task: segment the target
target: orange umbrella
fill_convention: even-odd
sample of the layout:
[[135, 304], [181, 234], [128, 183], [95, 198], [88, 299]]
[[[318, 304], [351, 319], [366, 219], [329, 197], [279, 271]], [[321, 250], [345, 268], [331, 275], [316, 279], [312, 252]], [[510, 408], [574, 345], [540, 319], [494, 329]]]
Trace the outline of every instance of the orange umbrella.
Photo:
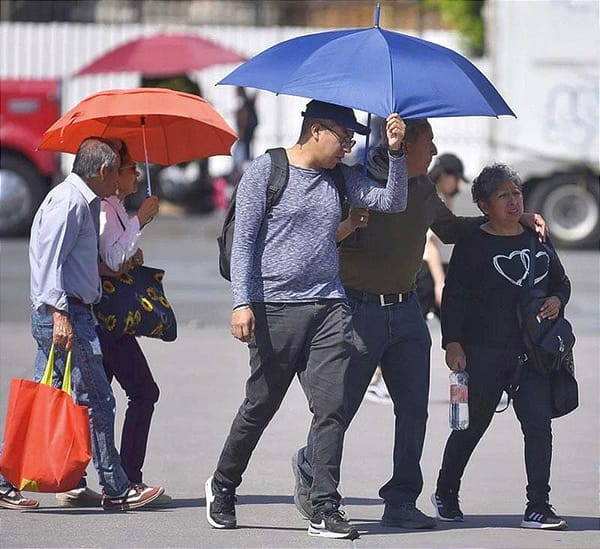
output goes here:
[[[237, 135], [217, 111], [205, 100], [194, 95], [161, 88], [135, 88], [124, 90], [110, 90], [97, 93], [83, 100], [60, 118], [43, 135], [39, 149], [76, 153], [81, 142], [88, 137], [119, 138], [126, 143], [134, 161], [169, 165], [216, 155], [228, 155]], [[147, 168], [147, 180], [150, 180]]]
[[[126, 142], [133, 160], [169, 165], [220, 154], [230, 154], [230, 148], [238, 136], [222, 117], [206, 100], [190, 94], [159, 88], [133, 88], [135, 89], [103, 91], [84, 99], [55, 122], [43, 135], [39, 149], [75, 153], [83, 139], [92, 136], [119, 138]], [[147, 142], [146, 152], [144, 145], [144, 135]]]

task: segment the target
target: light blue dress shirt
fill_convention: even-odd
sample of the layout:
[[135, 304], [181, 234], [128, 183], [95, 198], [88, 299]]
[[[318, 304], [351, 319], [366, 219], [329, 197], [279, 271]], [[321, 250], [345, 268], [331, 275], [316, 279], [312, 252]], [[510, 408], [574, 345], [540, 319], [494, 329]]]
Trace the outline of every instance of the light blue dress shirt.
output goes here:
[[34, 218], [31, 231], [29, 250], [31, 277], [31, 299], [33, 309], [44, 314], [46, 305], [65, 311], [69, 310], [68, 297], [76, 297], [86, 304], [97, 303], [101, 297], [101, 283], [98, 265], [98, 246], [100, 199], [79, 176], [71, 173], [64, 181], [50, 191], [42, 203]]

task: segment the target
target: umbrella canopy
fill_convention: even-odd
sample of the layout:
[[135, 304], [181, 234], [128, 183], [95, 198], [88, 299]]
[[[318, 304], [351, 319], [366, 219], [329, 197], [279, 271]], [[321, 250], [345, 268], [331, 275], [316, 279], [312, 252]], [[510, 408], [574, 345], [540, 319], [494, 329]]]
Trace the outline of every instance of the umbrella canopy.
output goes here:
[[103, 91], [86, 98], [66, 113], [43, 134], [39, 149], [75, 153], [84, 138], [93, 136], [122, 139], [127, 145], [133, 160], [169, 165], [215, 155], [230, 154], [231, 147], [237, 136], [235, 132], [215, 109], [205, 100], [194, 95], [160, 88], [133, 88], [135, 89]]
[[238, 53], [210, 40], [197, 36], [185, 34], [159, 34], [151, 36], [145, 36], [129, 41], [102, 55], [89, 64], [79, 70], [75, 75], [115, 72], [139, 72], [146, 76], [162, 77], [201, 69], [218, 64], [237, 63], [247, 59]]
[[470, 61], [452, 50], [424, 40], [399, 33], [389, 31], [376, 27], [370, 28], [348, 29], [301, 36], [278, 44], [253, 57], [232, 72], [218, 83], [257, 88], [279, 93], [316, 99], [361, 110], [384, 117], [395, 112], [406, 118], [445, 117], [479, 115], [486, 116], [515, 115], [491, 83]]

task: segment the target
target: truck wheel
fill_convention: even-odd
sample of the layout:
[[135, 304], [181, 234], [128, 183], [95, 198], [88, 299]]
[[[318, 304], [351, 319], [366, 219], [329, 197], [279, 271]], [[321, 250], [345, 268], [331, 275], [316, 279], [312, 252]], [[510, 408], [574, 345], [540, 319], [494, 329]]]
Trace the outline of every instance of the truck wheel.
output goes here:
[[36, 211], [48, 190], [43, 179], [31, 164], [26, 160], [11, 154], [6, 153], [1, 155], [0, 172], [0, 236], [21, 236], [27, 234]]
[[541, 213], [544, 217], [549, 226], [552, 239], [557, 246], [568, 248], [583, 248], [597, 246], [600, 238], [600, 224], [599, 185], [598, 178], [591, 173], [579, 172], [558, 174], [549, 179], [539, 181], [531, 193], [527, 207], [528, 211]]

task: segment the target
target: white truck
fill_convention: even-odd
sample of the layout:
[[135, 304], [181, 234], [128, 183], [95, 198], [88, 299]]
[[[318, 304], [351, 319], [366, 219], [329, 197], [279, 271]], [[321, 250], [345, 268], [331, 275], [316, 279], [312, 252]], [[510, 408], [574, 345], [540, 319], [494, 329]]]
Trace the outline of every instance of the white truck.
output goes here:
[[491, 120], [489, 125], [491, 156], [516, 168], [523, 178], [526, 210], [541, 212], [549, 223], [554, 242], [563, 247], [598, 247], [600, 236], [599, 175], [599, 89], [599, 63], [600, 41], [598, 4], [597, 0], [488, 0], [486, 7], [488, 49], [490, 56], [490, 77], [517, 116]]

